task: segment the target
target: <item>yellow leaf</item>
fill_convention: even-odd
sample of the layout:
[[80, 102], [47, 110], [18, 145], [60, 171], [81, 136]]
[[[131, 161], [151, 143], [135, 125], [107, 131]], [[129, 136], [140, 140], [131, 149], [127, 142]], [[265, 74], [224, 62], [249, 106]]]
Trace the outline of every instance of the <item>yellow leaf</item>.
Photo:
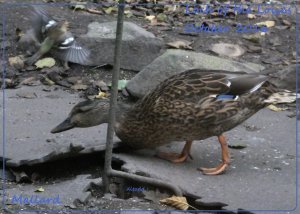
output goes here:
[[173, 48], [180, 49], [186, 49], [190, 50], [193, 48], [190, 45], [193, 43], [188, 41], [182, 40], [178, 40], [178, 41], [167, 43], [168, 46]]
[[172, 197], [160, 200], [160, 202], [165, 204], [168, 205], [169, 205], [181, 210], [186, 210], [188, 209], [190, 205], [187, 202], [186, 198], [185, 197], [181, 197], [173, 196]]
[[116, 12], [117, 10], [117, 8], [115, 7], [108, 7], [108, 8], [104, 10], [106, 14], [111, 14], [112, 12]]
[[107, 94], [104, 92], [99, 92], [99, 93], [95, 98], [99, 99], [100, 98], [107, 97]]
[[48, 58], [44, 58], [37, 61], [35, 64], [36, 67], [39, 68], [49, 67], [49, 68], [54, 66], [55, 64], [55, 60], [53, 58], [49, 57]]
[[256, 18], [255, 14], [249, 14], [246, 16], [250, 19], [255, 19]]
[[151, 21], [156, 17], [153, 15], [148, 15], [150, 16], [147, 16], [144, 18], [148, 20]]
[[270, 104], [267, 108], [273, 111], [277, 112], [286, 110], [289, 108], [281, 108], [271, 104], [271, 106]]
[[266, 22], [262, 22], [255, 24], [258, 26], [265, 26], [269, 28], [270, 27], [276, 26], [275, 25], [275, 21], [264, 21]]
[[36, 190], [34, 191], [37, 192], [44, 192], [44, 188], [41, 187]]
[[50, 85], [54, 85], [56, 83], [54, 82], [47, 77], [44, 77], [44, 80]]
[[85, 5], [79, 4], [74, 6], [74, 10], [85, 10]]
[[79, 10], [85, 10], [86, 8], [86, 4], [87, 4], [86, 2], [82, 2], [79, 0], [71, 0], [70, 4], [71, 2], [70, 8], [74, 10], [74, 11]]

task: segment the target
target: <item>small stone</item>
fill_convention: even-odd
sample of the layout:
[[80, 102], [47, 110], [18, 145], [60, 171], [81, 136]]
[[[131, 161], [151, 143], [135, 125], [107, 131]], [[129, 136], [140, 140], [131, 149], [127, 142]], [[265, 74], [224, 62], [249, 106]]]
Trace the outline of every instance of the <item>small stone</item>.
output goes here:
[[71, 77], [67, 78], [67, 81], [72, 84], [76, 84], [80, 78], [79, 76], [73, 76], [75, 77]]
[[17, 96], [21, 98], [32, 99], [37, 98], [37, 97], [36, 93], [32, 92], [19, 92], [15, 94], [17, 95]]
[[26, 66], [25, 70], [28, 71], [32, 71], [36, 70], [36, 67], [34, 66]]
[[72, 86], [71, 85], [71, 89], [78, 90], [85, 90], [89, 87], [87, 85], [83, 84], [76, 84]]
[[247, 50], [248, 48], [247, 52], [254, 53], [262, 53], [262, 48], [257, 46], [249, 45], [247, 46]]
[[62, 78], [58, 72], [54, 70], [51, 70], [51, 71], [47, 73], [47, 77], [54, 82], [58, 82], [58, 81], [62, 80]]
[[118, 186], [114, 183], [113, 183], [109, 185], [109, 189], [110, 193], [115, 194], [113, 195], [117, 195], [118, 190]]
[[213, 44], [210, 50], [219, 55], [231, 57], [237, 57], [243, 55], [245, 52], [245, 50], [238, 45], [226, 43], [220, 43], [216, 44]]
[[106, 199], [113, 200], [111, 199], [118, 197], [114, 194], [110, 193], [105, 193], [107, 194], [104, 194], [103, 198]]
[[95, 85], [99, 87], [107, 86], [105, 82], [101, 80], [99, 81], [94, 82]]
[[[154, 59], [160, 55], [161, 51], [164, 47], [164, 43], [160, 38], [156, 38], [154, 34], [147, 31], [143, 28], [131, 22], [124, 22], [123, 30], [122, 55], [121, 68], [131, 70], [139, 71], [145, 66], [152, 62]], [[90, 59], [88, 64], [91, 66], [96, 66], [108, 64], [112, 65], [113, 63], [116, 29], [116, 21], [112, 22], [105, 22], [103, 23], [93, 22], [88, 25], [88, 30], [87, 34], [80, 37], [81, 42], [83, 42], [87, 48], [91, 50]], [[138, 59], [133, 64], [132, 59]], [[100, 52], [97, 50], [101, 50]]]
[[256, 33], [257, 34], [245, 35], [241, 37], [243, 38], [254, 43], [260, 43], [263, 38], [261, 35]]
[[14, 67], [15, 69], [20, 70], [24, 68], [24, 63], [23, 59], [19, 56], [15, 56], [17, 57], [10, 57], [8, 60], [10, 65]]

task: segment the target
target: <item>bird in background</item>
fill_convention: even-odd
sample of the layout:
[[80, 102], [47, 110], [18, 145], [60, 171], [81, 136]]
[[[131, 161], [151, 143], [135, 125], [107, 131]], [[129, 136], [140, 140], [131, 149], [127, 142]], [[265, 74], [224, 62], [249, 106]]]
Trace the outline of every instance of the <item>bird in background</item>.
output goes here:
[[68, 30], [69, 24], [67, 21], [58, 21], [49, 16], [47, 12], [41, 7], [34, 6], [32, 10], [31, 23], [31, 27], [25, 34], [20, 37], [19, 43], [23, 49], [27, 50], [27, 54], [32, 54], [34, 49], [34, 54], [26, 59], [25, 62], [27, 65], [31, 65], [41, 58], [44, 55], [49, 52], [55, 57], [63, 61], [65, 69], [69, 69], [68, 62], [86, 65], [89, 61], [90, 51], [79, 44], [75, 39], [71, 32]]

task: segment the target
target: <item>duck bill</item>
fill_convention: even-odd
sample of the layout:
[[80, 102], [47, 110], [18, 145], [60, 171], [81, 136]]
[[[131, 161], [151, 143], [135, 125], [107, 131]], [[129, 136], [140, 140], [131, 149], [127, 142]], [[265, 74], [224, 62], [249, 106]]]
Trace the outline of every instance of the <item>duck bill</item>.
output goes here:
[[51, 133], [57, 133], [69, 130], [75, 127], [71, 122], [70, 118], [67, 118], [67, 119], [57, 126], [51, 130]]

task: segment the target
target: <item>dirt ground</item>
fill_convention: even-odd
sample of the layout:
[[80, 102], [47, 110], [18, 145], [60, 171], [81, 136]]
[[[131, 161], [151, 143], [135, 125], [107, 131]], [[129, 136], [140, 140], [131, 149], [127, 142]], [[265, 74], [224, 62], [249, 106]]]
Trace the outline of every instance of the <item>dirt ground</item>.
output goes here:
[[[129, 8], [133, 15], [131, 16], [126, 16], [125, 20], [136, 23], [154, 34], [158, 37], [163, 39], [165, 43], [181, 40], [186, 40], [192, 42], [193, 51], [214, 54], [211, 50], [211, 45], [219, 42], [237, 44], [244, 47], [247, 51], [243, 55], [233, 60], [250, 62], [261, 64], [270, 72], [275, 72], [295, 62], [296, 21], [294, 16], [258, 16], [254, 19], [250, 19], [245, 15], [218, 17], [206, 17], [203, 19], [199, 16], [188, 16], [178, 12], [167, 11], [162, 7], [143, 6]], [[29, 175], [37, 173], [41, 176], [36, 182], [43, 184], [47, 182], [58, 182], [70, 179], [80, 174], [91, 174], [95, 177], [100, 177], [103, 172], [103, 164], [99, 165], [99, 155], [103, 157], [103, 153], [55, 162], [30, 167], [22, 167], [21, 169]], [[274, 20], [277, 24], [269, 30], [268, 36], [260, 38], [258, 43], [245, 38], [245, 34], [234, 33], [218, 34], [212, 35], [207, 33], [197, 34], [182, 34], [175, 30], [192, 19], [198, 22], [210, 22], [227, 24], [233, 26], [238, 22], [247, 23], [256, 23], [268, 20]], [[5, 18], [5, 22], [2, 21], [1, 35], [5, 35], [1, 39], [6, 54], [5, 59], [22, 54], [17, 48], [17, 41], [16, 29], [20, 29], [24, 31], [30, 26], [28, 16], [30, 8], [28, 7], [12, 5], [21, 1], [0, 0], [0, 7], [5, 3], [12, 4], [4, 9]], [[47, 7], [48, 12], [55, 17], [68, 20], [70, 23], [70, 30], [76, 35], [80, 35], [86, 33], [86, 26], [91, 22], [96, 20], [100, 22], [104, 22], [116, 20], [116, 12], [105, 12], [110, 6], [108, 4], [103, 6], [91, 5], [89, 7], [100, 12], [102, 14], [93, 14], [86, 11], [74, 11], [67, 6], [63, 7]], [[93, 199], [87, 204], [83, 204], [71, 209], [91, 210], [102, 209], [110, 210], [133, 209], [169, 210], [174, 208], [145, 200], [139, 194], [135, 195], [126, 196], [124, 200], [117, 200], [109, 198], [103, 198], [103, 193], [96, 188], [92, 191]], [[71, 69], [66, 72], [62, 72], [58, 74], [62, 81], [66, 81], [72, 77], [82, 80], [83, 84], [89, 85], [92, 79], [93, 81], [101, 80], [107, 84], [110, 82], [112, 70], [110, 66], [104, 67], [88, 67], [75, 64], [70, 64]], [[10, 80], [10, 84], [7, 84], [7, 88], [23, 87], [19, 83], [29, 78], [41, 79], [49, 72], [45, 69], [41, 70], [29, 69], [18, 70], [8, 65], [6, 72], [6, 78]], [[70, 93], [79, 93], [81, 97], [86, 97], [98, 94], [98, 89], [89, 86], [86, 90], [76, 90], [69, 87], [65, 87], [57, 83], [54, 87], [62, 88]], [[163, 19], [160, 25], [151, 25], [144, 15], [156, 15], [166, 13], [167, 17]], [[131, 79], [138, 71], [122, 70], [120, 79]], [[48, 208], [44, 206], [24, 207], [15, 207], [8, 207], [16, 210], [20, 208], [25, 209], [44, 210]], [[28, 0], [21, 3], [45, 2], [46, 5], [52, 2], [59, 3], [69, 3], [69, 1], [34, 1]], [[14, 181], [10, 181], [6, 183], [7, 187], [16, 187], [18, 184]], [[114, 168], [118, 169], [122, 163], [115, 162]], [[6, 211], [2, 210], [3, 213], [15, 213], [12, 211]], [[68, 211], [60, 211], [59, 213], [71, 213]], [[50, 213], [47, 210], [42, 213]], [[119, 210], [113, 213], [121, 213]], [[108, 0], [103, 2], [113, 2]], [[4, 63], [2, 57], [1, 64]], [[109, 95], [109, 91], [105, 92]], [[297, 3], [299, 7], [299, 1]]]

